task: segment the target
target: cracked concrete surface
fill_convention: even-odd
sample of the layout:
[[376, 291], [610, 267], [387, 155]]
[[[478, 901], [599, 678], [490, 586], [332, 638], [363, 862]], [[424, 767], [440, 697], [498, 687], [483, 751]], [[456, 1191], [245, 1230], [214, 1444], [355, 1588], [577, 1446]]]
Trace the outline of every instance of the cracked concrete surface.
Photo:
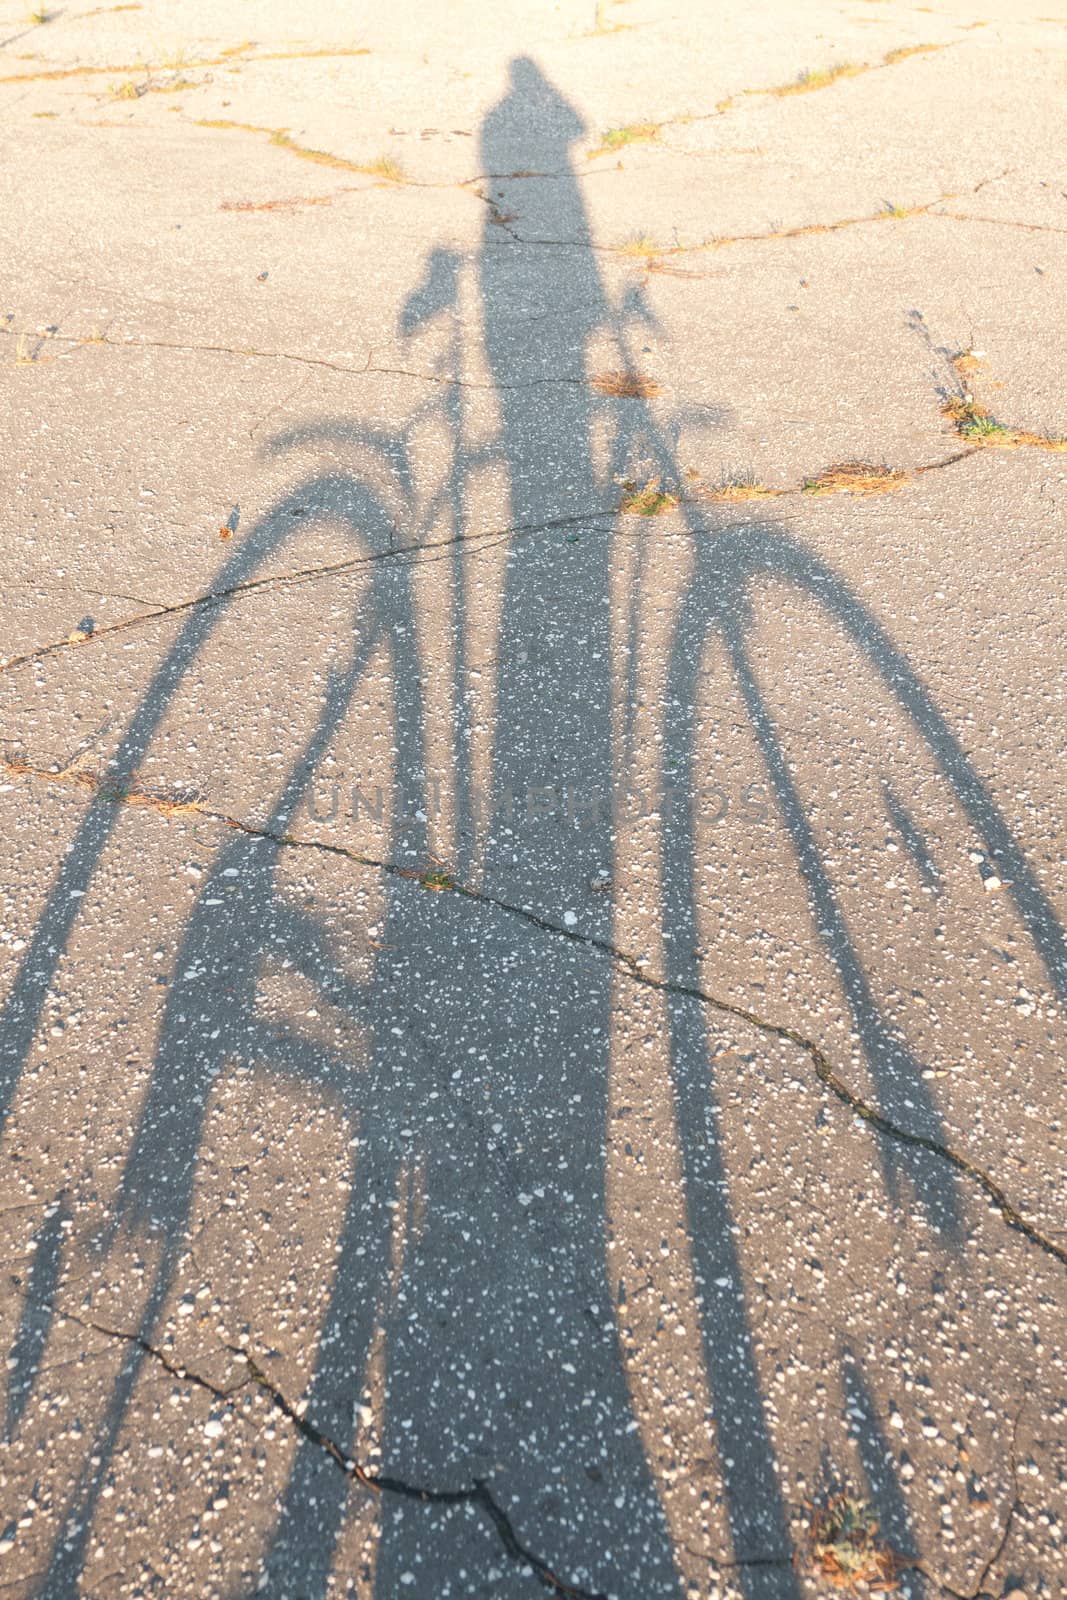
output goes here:
[[[1067, 196], [1059, 124], [1067, 25], [1036, 6], [984, 8], [974, 0], [673, 8], [663, 0], [370, 10], [145, 3], [0, 11], [2, 334], [5, 632], [0, 648], [1, 1345], [7, 1358], [0, 1451], [0, 1591], [24, 1599], [602, 1596], [625, 1600], [790, 1600], [838, 1592], [811, 1550], [811, 1506], [843, 1488], [875, 1509], [900, 1592], [917, 1600], [1057, 1600], [1067, 1585], [1061, 660]], [[629, 484], [663, 492], [660, 515], [628, 515]]]

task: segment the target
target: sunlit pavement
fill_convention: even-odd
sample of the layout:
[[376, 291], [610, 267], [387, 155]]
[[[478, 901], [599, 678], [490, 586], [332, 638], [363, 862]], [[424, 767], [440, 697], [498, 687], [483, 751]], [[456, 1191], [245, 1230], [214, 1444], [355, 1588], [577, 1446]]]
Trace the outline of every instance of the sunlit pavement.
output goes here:
[[1055, 1600], [1067, 1587], [1061, 826], [1067, 209], [1062, 126], [1067, 24], [1036, 5], [574, 3], [365, 7], [187, 0], [32, 9], [0, 4], [4, 639], [0, 641], [2, 1345], [7, 1360], [0, 1462], [0, 1594], [27, 1600], [611, 1597], [615, 1600], [789, 1600], [841, 1592]]

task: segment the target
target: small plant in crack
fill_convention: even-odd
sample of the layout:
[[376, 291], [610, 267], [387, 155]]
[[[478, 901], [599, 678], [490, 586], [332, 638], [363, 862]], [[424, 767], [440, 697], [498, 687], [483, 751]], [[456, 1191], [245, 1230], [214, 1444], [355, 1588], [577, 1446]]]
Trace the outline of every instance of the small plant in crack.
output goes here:
[[29, 365], [34, 364], [36, 357], [26, 334], [20, 334], [16, 341], [15, 364], [20, 365]]
[[392, 183], [400, 184], [407, 182], [407, 173], [398, 158], [388, 154], [383, 154], [362, 165], [361, 170], [370, 175], [378, 177]]
[[592, 377], [592, 387], [602, 394], [619, 398], [651, 398], [659, 395], [661, 391], [658, 383], [631, 369], [609, 371]]
[[171, 94], [193, 89], [199, 86], [196, 81], [179, 73], [166, 82], [158, 82], [146, 86], [147, 92], [158, 94]]
[[429, 854], [427, 858], [428, 864], [423, 868], [397, 868], [399, 876], [417, 881], [421, 887], [433, 892], [448, 892], [456, 889], [457, 881], [436, 856]]
[[623, 480], [623, 495], [619, 509], [624, 514], [652, 517], [665, 513], [678, 505], [679, 496], [663, 488], [659, 477], [652, 477], [640, 486], [635, 480]]
[[434, 892], [446, 892], [455, 889], [456, 882], [452, 875], [442, 869], [435, 868], [421, 874], [419, 880], [421, 887]]
[[109, 89], [110, 98], [117, 100], [135, 100], [147, 93], [149, 85], [147, 80], [140, 84], [131, 79], [126, 79], [121, 82], [112, 84]]
[[944, 43], [920, 43], [912, 45], [901, 46], [891, 50], [884, 56], [882, 64], [886, 66], [895, 64], [911, 57], [938, 52], [946, 47]]
[[597, 146], [588, 152], [587, 159], [591, 159], [620, 150], [626, 146], [635, 143], [652, 141], [658, 138], [660, 130], [660, 124], [645, 122], [608, 129], [603, 133]]
[[809, 1532], [812, 1564], [816, 1573], [840, 1589], [855, 1593], [862, 1584], [867, 1592], [888, 1592], [898, 1587], [899, 1560], [881, 1537], [876, 1513], [867, 1502], [847, 1492], [833, 1494], [823, 1505], [812, 1506]]
[[860, 462], [846, 462], [832, 465], [816, 476], [803, 481], [801, 488], [803, 493], [814, 495], [841, 493], [866, 495], [891, 492], [900, 488], [907, 480], [907, 473], [882, 465]]
[[629, 25], [617, 22], [608, 22], [606, 15], [606, 7], [609, 0], [594, 0], [594, 16], [593, 25], [586, 35], [580, 34], [576, 37], [590, 37], [609, 34], [627, 30]]
[[774, 497], [781, 493], [758, 479], [751, 469], [724, 470], [720, 472], [718, 483], [704, 487], [697, 492], [699, 498], [723, 502], [737, 502]]
[[981, 367], [981, 356], [968, 347], [952, 357], [950, 363], [958, 381], [958, 392], [948, 398], [943, 407], [943, 413], [953, 424], [960, 437], [976, 444], [1004, 444], [1015, 441], [1013, 431], [993, 417], [987, 409], [979, 403], [970, 386], [970, 379]]
[[648, 232], [638, 231], [631, 234], [619, 248], [622, 254], [636, 257], [649, 258], [658, 254], [661, 248]]
[[397, 158], [388, 154], [383, 154], [364, 162], [356, 162], [313, 147], [303, 145], [293, 138], [287, 128], [266, 129], [243, 123], [214, 119], [200, 121], [199, 126], [236, 129], [269, 134], [270, 143], [284, 149], [303, 160], [341, 170], [365, 174], [392, 183], [400, 184], [407, 181], [407, 174]]
[[41, 7], [31, 8], [27, 13], [27, 20], [34, 25], [42, 25], [46, 23], [51, 19], [52, 13], [48, 11], [45, 7]]
[[864, 71], [864, 67], [846, 61], [825, 68], [802, 71], [794, 81], [768, 91], [774, 95], [780, 97], [810, 92], [826, 87], [842, 78], [852, 76]]
[[167, 53], [161, 57], [161, 64], [165, 67], [174, 71], [179, 71], [192, 65], [192, 60], [186, 47], [182, 44], [178, 44]]
[[1000, 421], [979, 403], [970, 386], [970, 378], [982, 367], [982, 353], [969, 348], [954, 355], [950, 363], [958, 381], [958, 393], [949, 396], [942, 407], [942, 412], [953, 424], [958, 435], [963, 439], [977, 446], [1007, 448], [1029, 447], [1058, 452], [1067, 452], [1067, 436], [1015, 428]]
[[985, 353], [969, 347], [959, 353], [953, 358], [951, 363], [963, 386], [966, 387], [966, 378], [981, 369]]
[[998, 421], [969, 395], [950, 400], [945, 408], [945, 413], [954, 423], [958, 434], [963, 438], [971, 441], [983, 443], [1007, 442], [1013, 431]]

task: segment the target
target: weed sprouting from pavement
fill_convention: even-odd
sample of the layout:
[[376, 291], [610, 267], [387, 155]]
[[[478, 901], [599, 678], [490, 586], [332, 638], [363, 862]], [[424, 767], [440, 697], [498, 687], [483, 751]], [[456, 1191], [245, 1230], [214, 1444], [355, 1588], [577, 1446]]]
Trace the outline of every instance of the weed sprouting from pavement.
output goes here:
[[867, 1502], [847, 1492], [833, 1494], [825, 1504], [811, 1507], [810, 1539], [812, 1564], [817, 1574], [839, 1589], [855, 1592], [862, 1584], [866, 1592], [886, 1592], [898, 1587], [898, 1559], [881, 1538], [877, 1515]]
[[889, 51], [884, 57], [882, 65], [886, 66], [895, 64], [901, 61], [914, 56], [938, 52], [946, 47], [944, 43], [921, 43], [912, 45], [901, 46]]
[[172, 49], [169, 54], [161, 56], [160, 61], [162, 66], [175, 71], [179, 71], [192, 65], [192, 60], [184, 47], [180, 45]]
[[842, 493], [867, 495], [890, 492], [900, 488], [907, 480], [907, 473], [885, 466], [862, 462], [846, 462], [832, 465], [816, 476], [802, 481], [802, 492], [813, 495], [823, 495]]
[[759, 480], [751, 469], [728, 470], [724, 469], [720, 474], [717, 484], [699, 491], [699, 498], [715, 501], [735, 502], [776, 497], [781, 491], [772, 488]]
[[594, 15], [592, 27], [583, 34], [576, 35], [576, 37], [592, 37], [626, 31], [629, 25], [622, 23], [607, 21], [605, 12], [607, 0], [594, 0]]
[[[764, 90], [744, 90], [743, 94], [767, 94], [778, 97], [807, 93], [827, 87], [845, 78], [858, 76], [881, 67], [894, 65], [910, 57], [935, 52], [946, 47], [942, 44], [927, 43], [899, 47], [887, 53], [880, 62], [857, 63], [846, 61], [823, 68], [805, 70], [790, 82]], [[740, 96], [732, 96], [719, 104], [718, 110], [729, 110]]]
[[1013, 431], [997, 420], [970, 396], [952, 398], [944, 408], [945, 414], [953, 421], [959, 436], [970, 441], [986, 443], [1006, 442]]
[[603, 394], [620, 398], [653, 398], [661, 393], [659, 384], [635, 371], [627, 369], [610, 371], [594, 376], [591, 381], [594, 389]]
[[657, 254], [661, 248], [650, 235], [641, 230], [630, 235], [619, 248], [622, 254], [638, 257], [651, 257]]
[[407, 174], [398, 159], [388, 154], [383, 154], [366, 162], [357, 162], [320, 149], [303, 145], [294, 139], [286, 127], [272, 128], [223, 118], [197, 119], [196, 125], [208, 129], [239, 131], [266, 135], [272, 144], [305, 161], [339, 170], [372, 176], [395, 184], [408, 182]]
[[455, 889], [455, 880], [452, 875], [443, 870], [435, 869], [423, 873], [419, 879], [420, 885], [425, 889], [436, 892], [446, 892]]
[[622, 513], [647, 517], [653, 517], [673, 509], [679, 502], [679, 496], [663, 488], [657, 476], [640, 485], [630, 479], [623, 482], [624, 493], [619, 508]]
[[184, 76], [180, 75], [168, 83], [160, 83], [147, 86], [146, 92], [150, 92], [158, 94], [170, 94], [199, 87], [197, 82]]
[[596, 147], [588, 152], [588, 160], [605, 154], [620, 150], [629, 144], [654, 141], [658, 136], [660, 129], [658, 124], [646, 122], [617, 127], [605, 131]]
[[856, 75], [866, 69], [862, 66], [849, 62], [843, 62], [825, 68], [803, 71], [791, 82], [779, 86], [767, 92], [775, 96], [781, 97], [810, 92], [826, 87], [842, 78]]
[[380, 177], [390, 182], [399, 184], [407, 181], [407, 173], [398, 159], [388, 154], [384, 154], [361, 166], [360, 170], [370, 175]]
[[1067, 436], [1015, 428], [1001, 421], [979, 402], [969, 386], [969, 378], [982, 367], [981, 355], [968, 347], [953, 357], [950, 363], [959, 383], [959, 392], [948, 398], [941, 411], [953, 424], [958, 436], [975, 446], [1008, 449], [1027, 447], [1057, 452], [1067, 452]]

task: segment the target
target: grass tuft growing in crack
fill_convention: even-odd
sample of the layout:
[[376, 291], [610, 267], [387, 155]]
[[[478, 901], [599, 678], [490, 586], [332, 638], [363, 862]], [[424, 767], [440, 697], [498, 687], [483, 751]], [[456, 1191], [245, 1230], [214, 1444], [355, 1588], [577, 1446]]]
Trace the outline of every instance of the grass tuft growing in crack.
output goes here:
[[1013, 430], [998, 421], [970, 396], [950, 400], [945, 407], [945, 415], [952, 420], [960, 437], [976, 443], [987, 444], [995, 443], [1004, 444], [1014, 442]]
[[587, 159], [591, 160], [603, 155], [616, 152], [633, 143], [650, 142], [658, 138], [661, 125], [650, 122], [645, 122], [608, 129], [603, 133], [597, 146], [588, 152]]
[[643, 486], [627, 479], [623, 484], [624, 493], [619, 508], [622, 513], [650, 518], [660, 515], [676, 507], [680, 496], [662, 488], [660, 478], [650, 478]]
[[631, 369], [610, 371], [594, 376], [591, 381], [593, 388], [602, 394], [619, 398], [653, 398], [661, 393], [659, 384]]
[[803, 493], [818, 496], [840, 493], [855, 495], [869, 495], [897, 491], [908, 480], [907, 472], [859, 461], [833, 464], [815, 477], [804, 480], [801, 486]]
[[272, 128], [224, 118], [200, 118], [195, 121], [196, 126], [214, 130], [247, 132], [267, 136], [270, 143], [305, 161], [339, 170], [374, 177], [383, 181], [399, 185], [410, 181], [398, 157], [385, 153], [364, 162], [358, 162], [316, 148], [303, 145], [293, 138], [286, 127]]
[[362, 165], [360, 170], [369, 175], [380, 177], [392, 183], [400, 184], [407, 182], [407, 174], [398, 158], [387, 154], [383, 154]]
[[453, 890], [456, 886], [456, 881], [453, 876], [443, 869], [431, 869], [419, 875], [419, 882], [424, 889], [435, 892], [445, 892]]
[[889, 51], [883, 58], [881, 65], [886, 66], [892, 65], [909, 58], [920, 55], [935, 53], [947, 47], [944, 43], [928, 43], [910, 45], [897, 47]]
[[317, 164], [378, 177], [392, 183], [402, 183], [407, 180], [404, 170], [397, 158], [384, 154], [364, 163], [357, 163], [316, 148], [304, 146], [293, 139], [286, 128], [270, 130], [270, 142], [287, 150], [301, 159]]
[[647, 258], [656, 256], [662, 249], [651, 235], [643, 231], [636, 231], [630, 235], [618, 248], [621, 254], [636, 257]]
[[783, 84], [761, 89], [744, 89], [718, 102], [715, 108], [717, 115], [729, 112], [746, 96], [766, 95], [780, 98], [811, 92], [827, 87], [843, 79], [853, 77], [894, 65], [910, 57], [936, 52], [947, 47], [945, 43], [922, 43], [898, 47], [888, 52], [880, 61], [859, 63], [847, 61], [816, 69], [802, 71], [796, 79]]
[[715, 502], [736, 503], [777, 497], [785, 491], [772, 488], [759, 479], [750, 468], [731, 470], [723, 469], [716, 484], [697, 487], [693, 498]]
[[952, 422], [958, 436], [976, 447], [989, 447], [1005, 449], [1033, 448], [1055, 452], [1067, 452], [1067, 436], [1018, 429], [1001, 421], [979, 402], [969, 382], [982, 367], [982, 357], [972, 349], [965, 349], [954, 356], [950, 363], [958, 383], [958, 393], [949, 397], [942, 408], [942, 413]]
[[[225, 49], [215, 56], [184, 60], [184, 66], [191, 68], [205, 68], [229, 64], [236, 56], [243, 56], [248, 63], [299, 60], [313, 58], [363, 56], [370, 53], [368, 49], [341, 47], [321, 49], [269, 52], [251, 56], [252, 41], [245, 42]], [[144, 62], [98, 65], [82, 65], [11, 74], [0, 76], [0, 82], [56, 81], [148, 70]], [[120, 5], [81, 14], [83, 18], [106, 11], [141, 10], [141, 5]]]
[[805, 70], [794, 80], [766, 92], [776, 97], [783, 97], [815, 91], [826, 87], [842, 78], [857, 75], [867, 69], [864, 66], [845, 61], [822, 69]]

